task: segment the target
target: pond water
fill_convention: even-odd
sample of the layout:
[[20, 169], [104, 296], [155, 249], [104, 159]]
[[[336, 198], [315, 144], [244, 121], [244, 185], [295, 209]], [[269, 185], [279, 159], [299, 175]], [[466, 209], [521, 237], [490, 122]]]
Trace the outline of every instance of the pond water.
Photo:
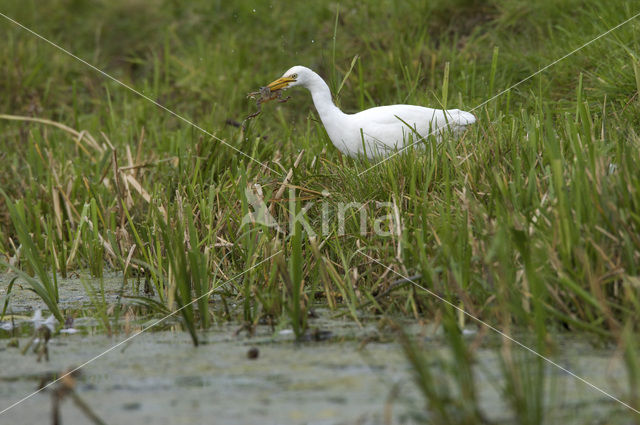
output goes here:
[[[332, 317], [332, 313], [321, 310], [318, 318], [311, 320], [311, 327], [329, 331], [328, 338], [317, 342], [294, 343], [288, 330], [273, 332], [268, 326], [260, 326], [253, 337], [238, 331], [239, 324], [218, 324], [200, 334], [203, 344], [194, 348], [188, 334], [175, 322], [159, 331], [147, 331], [86, 365], [78, 379], [76, 392], [106, 424], [188, 424], [211, 423], [266, 424], [401, 424], [418, 423], [425, 404], [413, 381], [411, 366], [390, 331], [380, 327], [377, 319], [364, 320], [361, 328], [351, 320]], [[17, 288], [10, 305], [20, 328], [19, 349], [10, 345], [12, 330], [0, 330], [0, 411], [36, 390], [43, 376], [54, 374], [84, 363], [126, 338], [124, 334], [109, 337], [95, 329], [89, 318], [76, 334], [55, 334], [48, 343], [50, 360], [39, 362], [30, 349], [24, 356], [20, 349], [31, 339], [27, 332], [34, 309], [42, 307], [37, 299]], [[571, 424], [600, 423], [631, 423], [637, 418], [634, 413], [552, 365], [545, 369], [547, 380], [546, 422]], [[560, 342], [552, 359], [595, 385], [617, 396], [627, 394], [627, 380], [622, 358], [611, 348], [596, 349], [584, 339], [556, 337]], [[513, 417], [503, 395], [504, 384], [499, 355], [500, 341], [490, 336], [475, 352], [475, 378], [483, 415], [495, 423], [513, 423]], [[51, 424], [52, 396], [48, 388], [0, 415], [0, 424]], [[414, 324], [407, 324], [408, 332], [421, 339], [428, 356], [447, 356], [448, 351], [436, 330]], [[64, 400], [61, 409], [62, 423], [79, 424], [92, 423], [71, 400]], [[83, 305], [88, 301], [74, 283], [67, 282], [61, 294], [66, 307]], [[113, 300], [122, 282], [113, 275], [106, 291]], [[475, 329], [468, 328], [469, 338], [474, 338]]]

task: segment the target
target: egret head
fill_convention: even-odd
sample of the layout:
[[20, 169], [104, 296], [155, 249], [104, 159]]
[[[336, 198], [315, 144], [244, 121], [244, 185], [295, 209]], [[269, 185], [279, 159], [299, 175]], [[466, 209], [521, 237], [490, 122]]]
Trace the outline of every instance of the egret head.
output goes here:
[[308, 68], [301, 66], [294, 66], [285, 72], [282, 77], [278, 79], [267, 85], [272, 91], [277, 90], [284, 89], [298, 85], [304, 86], [307, 81], [309, 74], [310, 70]]

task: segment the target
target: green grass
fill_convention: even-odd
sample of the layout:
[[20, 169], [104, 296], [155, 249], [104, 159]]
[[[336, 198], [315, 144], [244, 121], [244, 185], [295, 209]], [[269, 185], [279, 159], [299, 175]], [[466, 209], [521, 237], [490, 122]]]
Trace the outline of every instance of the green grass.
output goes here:
[[[556, 332], [583, 332], [624, 347], [629, 373], [629, 403], [638, 407], [636, 337], [640, 319], [639, 280], [640, 236], [640, 97], [640, 41], [637, 36], [640, 21], [635, 20], [477, 110], [478, 123], [460, 139], [426, 142], [424, 150], [411, 150], [359, 176], [373, 163], [341, 157], [322, 129], [308, 93], [297, 89], [287, 104], [267, 104], [245, 133], [225, 121], [242, 121], [256, 106], [244, 96], [297, 64], [309, 66], [326, 78], [343, 110], [351, 112], [381, 104], [407, 103], [469, 110], [636, 13], [631, 2], [498, 0], [340, 2], [292, 3], [213, 2], [125, 1], [91, 3], [78, 1], [8, 2], [0, 10], [279, 172], [272, 173], [5, 20], [0, 18], [0, 114], [51, 120], [38, 122], [0, 118], [0, 186], [9, 199], [0, 201], [0, 268], [12, 262], [57, 317], [56, 275], [82, 269], [99, 278], [105, 268], [146, 276], [159, 300], [157, 312], [176, 309], [278, 251], [283, 252], [180, 313], [196, 344], [198, 330], [225, 319], [292, 327], [299, 338], [306, 332], [306, 313], [315, 303], [342, 311], [355, 321], [368, 312], [430, 320], [442, 312], [443, 304], [416, 288], [404, 285], [377, 299], [395, 277], [356, 251], [360, 250], [406, 275], [421, 273], [421, 284], [497, 327], [531, 331], [538, 350], [551, 355]], [[541, 423], [540, 395], [522, 393], [523, 381], [542, 389], [539, 364], [517, 369], [505, 359], [505, 376], [512, 386], [512, 406], [522, 423]], [[258, 187], [271, 214], [286, 227], [289, 214], [315, 200], [305, 217], [319, 237], [312, 241], [304, 229], [282, 233], [261, 224], [240, 225], [251, 208], [244, 190]], [[343, 235], [338, 222], [339, 208], [351, 202], [366, 202], [364, 235], [360, 233], [360, 211], [346, 209]], [[394, 234], [377, 237], [372, 230], [377, 223]], [[227, 299], [242, 307], [229, 312]], [[207, 310], [215, 302], [225, 308]], [[293, 186], [297, 200], [288, 199]]]

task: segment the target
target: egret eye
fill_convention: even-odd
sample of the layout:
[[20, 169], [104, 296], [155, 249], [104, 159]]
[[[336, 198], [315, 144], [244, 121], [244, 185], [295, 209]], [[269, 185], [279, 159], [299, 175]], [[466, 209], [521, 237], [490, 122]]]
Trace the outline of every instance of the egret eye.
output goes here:
[[292, 74], [290, 78], [297, 79], [297, 74]]

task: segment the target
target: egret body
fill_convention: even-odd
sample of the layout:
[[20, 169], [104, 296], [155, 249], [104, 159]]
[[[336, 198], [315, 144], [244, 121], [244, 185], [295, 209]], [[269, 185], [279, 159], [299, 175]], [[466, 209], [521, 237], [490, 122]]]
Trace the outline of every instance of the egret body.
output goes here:
[[284, 73], [282, 77], [267, 85], [272, 91], [298, 86], [306, 87], [311, 93], [316, 110], [333, 144], [343, 153], [352, 157], [364, 155], [372, 159], [389, 155], [395, 151], [433, 134], [438, 137], [448, 130], [457, 135], [464, 131], [467, 126], [475, 122], [474, 114], [456, 109], [443, 110], [403, 104], [375, 107], [353, 114], [345, 114], [333, 102], [329, 87], [319, 75], [310, 69], [302, 66], [294, 66]]

